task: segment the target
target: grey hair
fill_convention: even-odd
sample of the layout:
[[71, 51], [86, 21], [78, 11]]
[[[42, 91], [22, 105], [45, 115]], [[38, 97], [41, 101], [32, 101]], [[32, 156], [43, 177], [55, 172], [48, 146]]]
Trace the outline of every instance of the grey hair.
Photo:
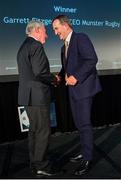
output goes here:
[[25, 32], [26, 32], [26, 35], [32, 34], [31, 33], [34, 29], [35, 27], [39, 27], [40, 28], [44, 26], [44, 23], [40, 21], [35, 20], [37, 21], [33, 20], [31, 21], [27, 24]]

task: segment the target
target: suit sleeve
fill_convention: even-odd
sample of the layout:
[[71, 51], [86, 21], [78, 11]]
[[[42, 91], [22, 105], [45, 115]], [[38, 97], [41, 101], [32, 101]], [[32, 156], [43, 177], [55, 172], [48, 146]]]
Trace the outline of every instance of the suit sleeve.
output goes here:
[[78, 57], [79, 65], [76, 70], [74, 74], [74, 77], [81, 83], [87, 79], [91, 74], [96, 72], [96, 64], [98, 60], [97, 57], [95, 50], [92, 43], [88, 37], [87, 35], [83, 34], [82, 34], [78, 36], [77, 41], [78, 52], [79, 56]]

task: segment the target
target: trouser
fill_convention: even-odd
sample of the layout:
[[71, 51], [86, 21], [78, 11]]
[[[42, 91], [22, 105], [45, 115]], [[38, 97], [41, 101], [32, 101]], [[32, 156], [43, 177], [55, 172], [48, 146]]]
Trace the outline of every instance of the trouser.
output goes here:
[[71, 96], [70, 98], [70, 101], [71, 107], [73, 118], [75, 125], [78, 130], [80, 135], [81, 151], [82, 154], [84, 159], [87, 160], [92, 160], [93, 154], [93, 135], [91, 121], [91, 113], [92, 101], [92, 97], [82, 99], [78, 100], [74, 100]]
[[48, 165], [47, 155], [47, 151], [49, 142], [50, 132], [50, 106], [48, 105], [41, 105], [39, 106], [30, 106], [26, 107], [28, 116], [29, 117], [30, 125], [28, 134], [29, 146], [29, 150], [30, 160], [31, 166], [33, 166], [36, 168], [41, 169]]

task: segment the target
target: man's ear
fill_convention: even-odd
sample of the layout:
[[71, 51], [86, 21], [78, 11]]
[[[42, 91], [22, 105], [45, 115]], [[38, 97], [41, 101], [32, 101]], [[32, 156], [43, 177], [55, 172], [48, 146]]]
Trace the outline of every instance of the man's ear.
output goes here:
[[68, 25], [65, 21], [65, 23], [63, 23], [63, 27], [66, 29], [68, 29]]
[[40, 29], [39, 27], [35, 27], [35, 32], [38, 33], [39, 33]]

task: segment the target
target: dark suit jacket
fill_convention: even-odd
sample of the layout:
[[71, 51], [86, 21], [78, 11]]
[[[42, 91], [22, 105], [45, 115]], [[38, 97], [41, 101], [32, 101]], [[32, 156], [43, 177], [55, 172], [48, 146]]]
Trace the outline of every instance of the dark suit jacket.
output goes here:
[[64, 50], [64, 46], [62, 47], [61, 54], [62, 64], [62, 68], [59, 74], [62, 76], [63, 76], [66, 72], [68, 76], [71, 75], [73, 75], [78, 81], [76, 85], [74, 86], [69, 86], [69, 92], [72, 98], [73, 98], [76, 100], [92, 96], [94, 95], [101, 90], [101, 88], [96, 68], [96, 64], [98, 60], [93, 46], [90, 40], [86, 34], [82, 33], [77, 33], [73, 32], [71, 38], [68, 50], [67, 56], [67, 60], [65, 60]]
[[41, 43], [37, 41], [33, 38], [29, 37], [27, 37], [21, 46], [18, 52], [17, 57], [18, 68], [19, 76], [19, 83], [18, 100], [18, 104], [21, 105], [31, 105], [35, 106], [43, 104], [46, 104], [50, 102], [50, 85], [55, 79], [55, 77], [50, 73], [49, 64], [47, 57], [44, 51], [44, 49]]

